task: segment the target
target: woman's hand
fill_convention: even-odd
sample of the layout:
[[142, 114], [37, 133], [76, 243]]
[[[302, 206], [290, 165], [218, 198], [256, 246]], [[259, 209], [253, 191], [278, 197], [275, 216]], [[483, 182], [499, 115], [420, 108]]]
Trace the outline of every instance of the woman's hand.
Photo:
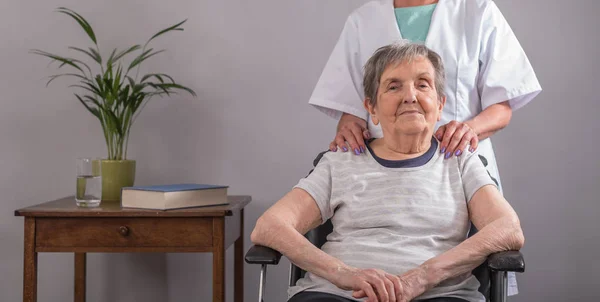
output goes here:
[[[389, 300], [375, 300], [375, 302], [389, 301], [404, 302], [409, 302], [423, 293], [429, 288], [424, 269], [418, 267], [413, 269], [398, 277], [385, 273], [386, 278], [391, 281], [394, 286], [394, 292], [395, 296], [393, 301], [391, 296]], [[352, 297], [359, 298], [368, 297], [363, 290], [355, 290]], [[370, 296], [368, 302], [372, 301]]]
[[479, 140], [485, 139], [507, 126], [510, 122], [512, 115], [512, 110], [508, 101], [504, 101], [490, 106], [485, 109], [472, 119], [465, 122], [452, 121], [438, 129], [435, 134], [436, 138], [441, 141], [441, 151], [445, 154], [445, 158], [451, 157], [452, 155], [459, 156], [465, 152], [466, 145], [471, 144], [470, 152], [474, 152], [477, 148]]
[[459, 156], [465, 152], [466, 152], [467, 145], [470, 145], [469, 151], [473, 152], [477, 149], [479, 140], [477, 134], [469, 124], [465, 122], [452, 121], [447, 124], [442, 126], [436, 131], [435, 136], [437, 139], [441, 141], [440, 151], [445, 154], [446, 159], [452, 156]]
[[367, 297], [367, 302], [398, 302], [397, 297], [397, 290], [401, 288], [400, 279], [396, 276], [389, 274], [382, 270], [376, 269], [362, 269], [350, 267], [340, 269], [338, 273], [335, 274], [335, 279], [331, 282], [338, 287], [345, 290], [352, 290], [355, 294], [360, 293], [360, 297], [354, 296], [357, 298], [362, 298]]
[[338, 123], [336, 136], [329, 146], [329, 151], [336, 152], [339, 148], [344, 152], [348, 151], [348, 144], [351, 151], [358, 155], [365, 152], [366, 148], [366, 145], [364, 140], [370, 138], [370, 134], [366, 127], [366, 121], [360, 118], [350, 114], [344, 113]]

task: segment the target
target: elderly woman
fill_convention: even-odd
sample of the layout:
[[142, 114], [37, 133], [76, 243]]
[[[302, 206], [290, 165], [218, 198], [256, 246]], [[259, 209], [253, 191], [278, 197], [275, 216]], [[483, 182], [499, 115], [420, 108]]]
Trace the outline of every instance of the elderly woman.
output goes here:
[[[484, 261], [488, 255], [500, 251], [521, 249], [524, 241], [518, 217], [507, 201], [501, 195], [475, 152], [444, 160], [444, 155], [439, 152], [440, 143], [433, 135], [436, 122], [440, 120], [446, 98], [443, 91], [445, 75], [440, 56], [423, 45], [413, 44], [383, 46], [366, 62], [364, 81], [365, 105], [373, 122], [381, 126], [383, 137], [368, 141], [366, 152], [358, 157], [351, 153], [327, 152], [312, 172], [259, 218], [250, 239], [255, 243], [276, 249], [308, 273], [289, 289], [290, 302], [311, 301], [354, 301], [366, 298], [370, 301], [484, 301], [484, 297], [478, 292], [479, 282], [470, 272]], [[302, 234], [331, 219], [334, 228], [321, 250], [312, 245]], [[467, 239], [471, 221], [480, 231]]]

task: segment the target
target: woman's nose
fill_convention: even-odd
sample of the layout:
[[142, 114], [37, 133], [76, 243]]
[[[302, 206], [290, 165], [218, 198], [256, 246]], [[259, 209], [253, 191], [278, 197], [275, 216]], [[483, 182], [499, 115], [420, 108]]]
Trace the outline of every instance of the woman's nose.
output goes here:
[[403, 98], [403, 103], [416, 103], [417, 101], [416, 95], [413, 93], [412, 92], [405, 94], [405, 96]]

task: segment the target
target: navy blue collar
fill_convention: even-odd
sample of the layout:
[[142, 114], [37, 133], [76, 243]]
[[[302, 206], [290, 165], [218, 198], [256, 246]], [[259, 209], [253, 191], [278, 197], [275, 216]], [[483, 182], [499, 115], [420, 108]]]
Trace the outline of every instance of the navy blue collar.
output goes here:
[[392, 168], [409, 168], [422, 166], [426, 164], [435, 154], [437, 150], [438, 144], [437, 140], [433, 136], [431, 140], [431, 145], [428, 151], [418, 157], [404, 160], [388, 160], [378, 157], [373, 151], [370, 146], [370, 144], [375, 138], [368, 140], [366, 145], [374, 159], [380, 164], [385, 167]]

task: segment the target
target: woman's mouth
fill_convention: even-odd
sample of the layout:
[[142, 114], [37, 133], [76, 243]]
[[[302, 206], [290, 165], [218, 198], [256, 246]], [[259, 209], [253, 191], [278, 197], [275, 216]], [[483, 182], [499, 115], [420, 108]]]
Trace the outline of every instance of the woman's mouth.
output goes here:
[[407, 115], [416, 114], [420, 114], [420, 112], [416, 110], [407, 110], [409, 111], [405, 111], [400, 114], [401, 115]]

